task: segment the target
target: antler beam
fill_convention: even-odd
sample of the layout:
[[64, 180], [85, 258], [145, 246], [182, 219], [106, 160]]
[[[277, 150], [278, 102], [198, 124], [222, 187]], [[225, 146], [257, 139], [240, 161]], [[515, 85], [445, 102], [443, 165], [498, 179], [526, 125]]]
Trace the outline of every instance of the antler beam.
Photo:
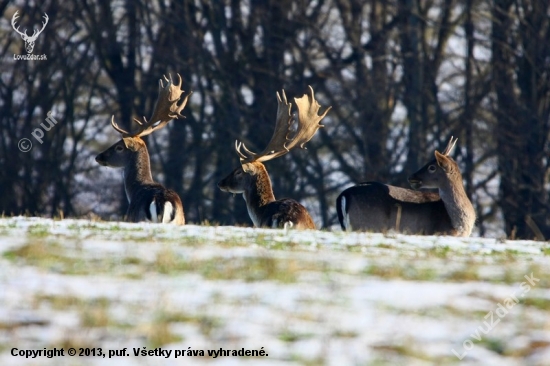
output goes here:
[[315, 134], [320, 127], [324, 127], [318, 123], [326, 116], [331, 107], [328, 107], [323, 114], [317, 115], [321, 106], [315, 99], [313, 89], [309, 86], [309, 93], [300, 98], [294, 98], [298, 111], [298, 125], [297, 130], [293, 137], [289, 139], [290, 129], [294, 120], [292, 113], [292, 104], [288, 102], [284, 89], [280, 95], [277, 91], [278, 108], [275, 128], [272, 136], [267, 146], [262, 152], [258, 154], [251, 151], [241, 142], [236, 142], [235, 148], [243, 165], [254, 161], [263, 162], [274, 159], [287, 153], [293, 148], [297, 146], [304, 149], [304, 144], [308, 142]]
[[[276, 92], [278, 104], [275, 128], [271, 138], [265, 149], [259, 154], [250, 151], [244, 144], [239, 142], [236, 146], [237, 152], [243, 164], [258, 160], [259, 161], [266, 161], [289, 152], [285, 145], [289, 141], [288, 137], [289, 129], [292, 124], [293, 118], [291, 112], [292, 104], [288, 102], [284, 90], [280, 93]], [[244, 151], [244, 154], [241, 150], [241, 147]]]

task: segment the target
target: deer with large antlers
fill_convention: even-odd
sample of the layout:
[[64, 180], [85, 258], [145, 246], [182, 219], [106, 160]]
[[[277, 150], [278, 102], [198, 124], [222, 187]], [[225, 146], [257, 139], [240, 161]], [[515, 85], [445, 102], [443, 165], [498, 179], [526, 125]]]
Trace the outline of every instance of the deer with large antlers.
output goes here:
[[450, 141], [442, 154], [435, 150], [435, 158], [408, 178], [409, 182], [414, 189], [427, 188], [437, 188], [439, 193], [431, 192], [420, 192], [375, 182], [362, 183], [344, 190], [337, 198], [337, 211], [342, 230], [351, 230], [385, 232], [392, 229], [397, 231], [413, 234], [431, 235], [436, 234], [469, 237], [475, 224], [476, 216], [475, 211], [464, 189], [462, 178], [458, 165], [450, 155], [457, 141], [451, 137]]
[[18, 11], [16, 11], [12, 17], [11, 24], [14, 30], [21, 36], [24, 41], [27, 53], [32, 53], [33, 51], [34, 45], [37, 38], [43, 31], [48, 23], [49, 19], [48, 15], [45, 13], [43, 17], [46, 20], [42, 24], [42, 29], [38, 30], [33, 30], [32, 36], [28, 36], [26, 28], [23, 32], [19, 31], [19, 26], [16, 27], [16, 21], [18, 17]]
[[105, 166], [124, 169], [124, 185], [129, 205], [126, 216], [126, 220], [132, 222], [149, 221], [163, 223], [172, 223], [181, 225], [185, 223], [182, 201], [176, 192], [166, 188], [153, 180], [151, 172], [149, 154], [145, 143], [141, 138], [163, 128], [171, 119], [185, 118], [180, 114], [186, 105], [191, 92], [181, 97], [184, 92], [181, 88], [182, 82], [181, 77], [178, 73], [179, 83], [174, 85], [172, 78], [165, 78], [166, 86], [160, 78], [159, 82], [159, 94], [150, 120], [133, 118], [139, 126], [136, 132], [130, 133], [120, 128], [112, 116], [111, 124], [114, 129], [121, 134], [122, 139], [94, 158], [100, 165]]
[[241, 165], [218, 183], [218, 187], [223, 191], [237, 194], [242, 192], [249, 215], [255, 227], [283, 228], [292, 227], [298, 229], [315, 229], [315, 225], [306, 208], [293, 199], [284, 199], [276, 200], [272, 188], [271, 180], [263, 163], [283, 155], [298, 146], [304, 149], [304, 144], [311, 140], [319, 128], [324, 127], [318, 123], [326, 116], [331, 107], [327, 108], [321, 115], [318, 114], [320, 106], [315, 98], [313, 89], [309, 86], [309, 93], [300, 98], [294, 98], [298, 110], [297, 123], [297, 129], [292, 138], [289, 137], [291, 127], [295, 121], [291, 112], [292, 104], [287, 101], [284, 89], [281, 94], [277, 93], [278, 107], [274, 132], [266, 148], [260, 153], [251, 152], [242, 142], [235, 142], [235, 148], [240, 160]]

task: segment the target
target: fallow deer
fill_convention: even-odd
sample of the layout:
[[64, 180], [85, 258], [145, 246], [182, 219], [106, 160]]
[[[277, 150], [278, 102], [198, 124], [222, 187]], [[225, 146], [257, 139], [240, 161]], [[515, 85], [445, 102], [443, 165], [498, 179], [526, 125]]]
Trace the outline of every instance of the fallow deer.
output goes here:
[[315, 229], [315, 224], [305, 207], [293, 199], [275, 199], [270, 178], [263, 162], [282, 156], [297, 146], [304, 148], [304, 144], [308, 142], [322, 125], [318, 124], [326, 115], [331, 107], [329, 107], [319, 116], [318, 112], [321, 107], [315, 98], [313, 89], [309, 86], [309, 93], [300, 98], [294, 98], [298, 110], [297, 129], [293, 137], [289, 139], [290, 129], [294, 121], [292, 113], [292, 104], [288, 102], [284, 90], [280, 95], [277, 91], [278, 108], [274, 132], [266, 148], [259, 154], [252, 152], [241, 142], [235, 141], [235, 149], [240, 159], [241, 166], [236, 169], [218, 183], [218, 187], [223, 191], [237, 194], [242, 192], [249, 215], [255, 227], [283, 228], [292, 227], [298, 229]]
[[375, 182], [362, 183], [344, 190], [338, 197], [336, 202], [339, 221], [343, 230], [349, 230], [384, 232], [392, 229], [409, 234], [432, 235], [436, 234], [468, 237], [472, 233], [476, 218], [475, 211], [464, 189], [461, 173], [457, 164], [450, 155], [457, 141], [451, 137], [450, 141], [442, 154], [435, 150], [435, 158], [407, 179], [414, 189], [427, 188], [437, 188], [440, 193], [430, 192], [420, 192]]
[[119, 127], [112, 115], [111, 124], [114, 129], [121, 134], [122, 139], [103, 152], [96, 156], [95, 160], [101, 165], [116, 168], [123, 168], [124, 185], [129, 205], [126, 216], [126, 221], [133, 222], [148, 221], [181, 225], [185, 224], [183, 205], [180, 198], [176, 192], [163, 186], [152, 179], [149, 154], [145, 143], [142, 137], [162, 128], [172, 119], [185, 118], [180, 114], [186, 105], [191, 92], [181, 98], [184, 91], [180, 88], [182, 84], [181, 77], [178, 73], [179, 82], [176, 86], [171, 79], [164, 77], [167, 84], [164, 86], [162, 79], [159, 80], [159, 94], [150, 120], [133, 118], [139, 125], [138, 130], [132, 134]]

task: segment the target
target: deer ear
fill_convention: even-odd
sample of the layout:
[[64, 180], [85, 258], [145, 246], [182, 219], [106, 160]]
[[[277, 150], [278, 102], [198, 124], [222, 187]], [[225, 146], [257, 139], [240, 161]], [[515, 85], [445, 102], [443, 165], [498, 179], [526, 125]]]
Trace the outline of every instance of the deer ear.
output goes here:
[[134, 152], [138, 150], [139, 148], [139, 147], [135, 139], [136, 138], [129, 137], [125, 137], [122, 139], [127, 149], [128, 149]]
[[440, 153], [436, 150], [435, 152], [435, 156], [438, 166], [439, 166], [446, 172], [448, 172], [451, 167], [451, 163], [448, 157], [447, 156]]

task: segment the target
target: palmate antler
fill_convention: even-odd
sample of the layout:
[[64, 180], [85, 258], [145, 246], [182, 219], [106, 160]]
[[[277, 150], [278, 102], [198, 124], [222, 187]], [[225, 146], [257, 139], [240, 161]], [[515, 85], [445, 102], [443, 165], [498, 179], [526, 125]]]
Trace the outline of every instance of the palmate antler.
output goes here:
[[287, 153], [296, 146], [303, 148], [305, 144], [314, 136], [318, 129], [324, 126], [318, 123], [326, 116], [331, 107], [328, 107], [320, 116], [318, 113], [321, 107], [315, 98], [313, 89], [309, 86], [309, 93], [300, 98], [294, 98], [298, 111], [298, 125], [297, 130], [293, 137], [289, 138], [290, 129], [294, 120], [291, 112], [292, 104], [288, 102], [284, 90], [281, 94], [277, 93], [278, 106], [276, 122], [274, 132], [267, 146], [262, 152], [258, 154], [251, 151], [241, 142], [236, 141], [235, 148], [243, 165], [254, 161], [263, 162], [274, 159]]
[[185, 107], [192, 92], [184, 96], [180, 104], [178, 104], [184, 92], [181, 88], [182, 82], [181, 76], [177, 73], [179, 80], [178, 84], [174, 84], [171, 75], [169, 75], [170, 79], [163, 76], [167, 83], [165, 87], [161, 78], [159, 81], [159, 92], [157, 100], [155, 104], [154, 110], [148, 122], [144, 116], [142, 119], [134, 118], [134, 121], [138, 123], [139, 127], [137, 131], [133, 133], [129, 133], [118, 126], [114, 119], [114, 115], [112, 116], [111, 125], [117, 131], [124, 137], [140, 137], [148, 135], [155, 131], [164, 127], [171, 119], [186, 118], [180, 114]]

